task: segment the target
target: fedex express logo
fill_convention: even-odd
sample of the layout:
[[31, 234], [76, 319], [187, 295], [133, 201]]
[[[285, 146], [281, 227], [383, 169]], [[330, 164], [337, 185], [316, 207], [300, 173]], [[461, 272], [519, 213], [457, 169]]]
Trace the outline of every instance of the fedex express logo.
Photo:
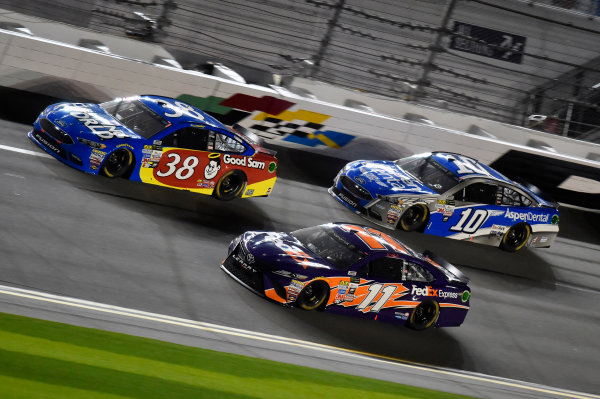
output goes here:
[[549, 214], [536, 214], [532, 212], [515, 212], [507, 209], [505, 216], [513, 221], [513, 222], [518, 220], [522, 221], [535, 222], [548, 223], [549, 219]]
[[433, 289], [430, 285], [422, 288], [412, 285], [411, 295], [426, 296], [442, 298], [448, 298], [455, 299], [459, 298], [461, 294], [454, 292], [444, 291], [441, 289]]

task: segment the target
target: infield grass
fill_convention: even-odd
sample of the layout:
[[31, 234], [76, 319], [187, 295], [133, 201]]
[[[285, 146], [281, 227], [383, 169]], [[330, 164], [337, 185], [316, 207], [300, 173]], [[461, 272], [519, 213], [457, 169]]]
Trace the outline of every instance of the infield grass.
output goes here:
[[163, 398], [231, 398], [240, 399], [263, 398], [375, 399], [382, 398], [405, 398], [450, 399], [466, 397], [387, 382], [260, 359], [179, 345], [161, 341], [0, 313], [0, 398], [58, 398], [63, 399], [78, 398], [138, 398], [142, 399]]

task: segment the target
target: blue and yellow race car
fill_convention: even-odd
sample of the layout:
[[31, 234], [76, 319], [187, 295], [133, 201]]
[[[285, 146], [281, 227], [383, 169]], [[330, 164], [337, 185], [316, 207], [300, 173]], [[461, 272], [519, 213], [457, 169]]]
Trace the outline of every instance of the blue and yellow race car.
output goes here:
[[511, 180], [492, 168], [464, 155], [444, 152], [434, 152], [416, 155], [395, 161], [370, 161], [360, 160], [349, 163], [338, 173], [329, 191], [339, 202], [371, 222], [390, 229], [398, 228], [407, 231], [419, 231], [439, 236], [497, 246], [509, 252], [517, 251], [526, 246], [535, 247], [549, 247], [557, 235], [559, 218], [558, 205], [544, 199], [531, 188]]
[[263, 147], [261, 139], [241, 126], [227, 127], [202, 111], [186, 103], [167, 97], [144, 95], [118, 99], [100, 104], [86, 103], [60, 103], [48, 106], [38, 117], [28, 135], [30, 139], [58, 160], [76, 169], [93, 174], [99, 174], [112, 178], [121, 177], [136, 181], [211, 195], [222, 200], [230, 200], [237, 197], [249, 197], [266, 196], [270, 194], [276, 181], [277, 160], [274, 152]]

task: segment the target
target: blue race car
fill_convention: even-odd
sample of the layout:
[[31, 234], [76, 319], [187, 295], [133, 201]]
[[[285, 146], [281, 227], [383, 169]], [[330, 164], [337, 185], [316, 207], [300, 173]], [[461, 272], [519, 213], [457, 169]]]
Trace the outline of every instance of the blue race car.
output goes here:
[[286, 233], [280, 232], [251, 231], [238, 236], [230, 244], [227, 258], [223, 261], [221, 268], [239, 283], [254, 292], [282, 305], [295, 306], [305, 310], [320, 310], [367, 319], [394, 323], [418, 330], [436, 327], [458, 326], [463, 323], [470, 307], [471, 290], [468, 285], [469, 279], [453, 265], [428, 251], [419, 254], [394, 238], [371, 227], [345, 223], [330, 223]]
[[210, 195], [222, 200], [229, 200], [239, 197], [269, 196], [276, 181], [277, 160], [274, 151], [263, 148], [261, 139], [241, 126], [227, 127], [202, 111], [186, 103], [165, 97], [145, 95], [118, 99], [100, 104], [60, 103], [48, 106], [35, 121], [29, 138], [52, 156], [75, 169], [112, 178], [121, 177], [137, 181]]
[[390, 229], [401, 229], [407, 231], [418, 231], [439, 236], [497, 246], [509, 252], [515, 252], [526, 246], [533, 247], [549, 247], [558, 233], [559, 212], [557, 204], [543, 199], [530, 188], [509, 179], [490, 167], [464, 155], [444, 152], [434, 152], [416, 155], [395, 161], [370, 161], [360, 160], [349, 163], [338, 173], [329, 192], [342, 204], [371, 222]]

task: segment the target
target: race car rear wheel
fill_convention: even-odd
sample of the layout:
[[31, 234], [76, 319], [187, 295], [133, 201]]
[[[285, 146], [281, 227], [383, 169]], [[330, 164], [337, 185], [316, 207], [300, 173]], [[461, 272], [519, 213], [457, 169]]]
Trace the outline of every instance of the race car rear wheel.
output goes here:
[[330, 289], [327, 283], [323, 281], [314, 281], [305, 286], [298, 296], [296, 300], [296, 305], [301, 308], [305, 310], [314, 310], [319, 308], [325, 303], [328, 298]]
[[508, 252], [515, 252], [519, 250], [525, 246], [531, 234], [531, 228], [528, 224], [524, 223], [520, 223], [511, 227], [504, 235], [500, 245], [500, 248]]
[[110, 154], [105, 160], [100, 171], [102, 175], [111, 178], [118, 178], [123, 176], [127, 173], [131, 171], [133, 164], [134, 158], [132, 153], [127, 149], [122, 148], [115, 151]]
[[402, 215], [398, 224], [404, 231], [423, 231], [425, 226], [427, 222], [429, 212], [427, 207], [423, 204], [416, 204], [407, 209]]
[[238, 170], [231, 170], [221, 177], [221, 178], [217, 183], [213, 192], [213, 196], [218, 199], [226, 201], [231, 200], [241, 195], [246, 185], [247, 180], [245, 174]]
[[438, 302], [433, 300], [426, 300], [421, 302], [418, 306], [414, 308], [406, 324], [407, 327], [416, 330], [424, 330], [434, 325], [438, 318], [440, 309]]

